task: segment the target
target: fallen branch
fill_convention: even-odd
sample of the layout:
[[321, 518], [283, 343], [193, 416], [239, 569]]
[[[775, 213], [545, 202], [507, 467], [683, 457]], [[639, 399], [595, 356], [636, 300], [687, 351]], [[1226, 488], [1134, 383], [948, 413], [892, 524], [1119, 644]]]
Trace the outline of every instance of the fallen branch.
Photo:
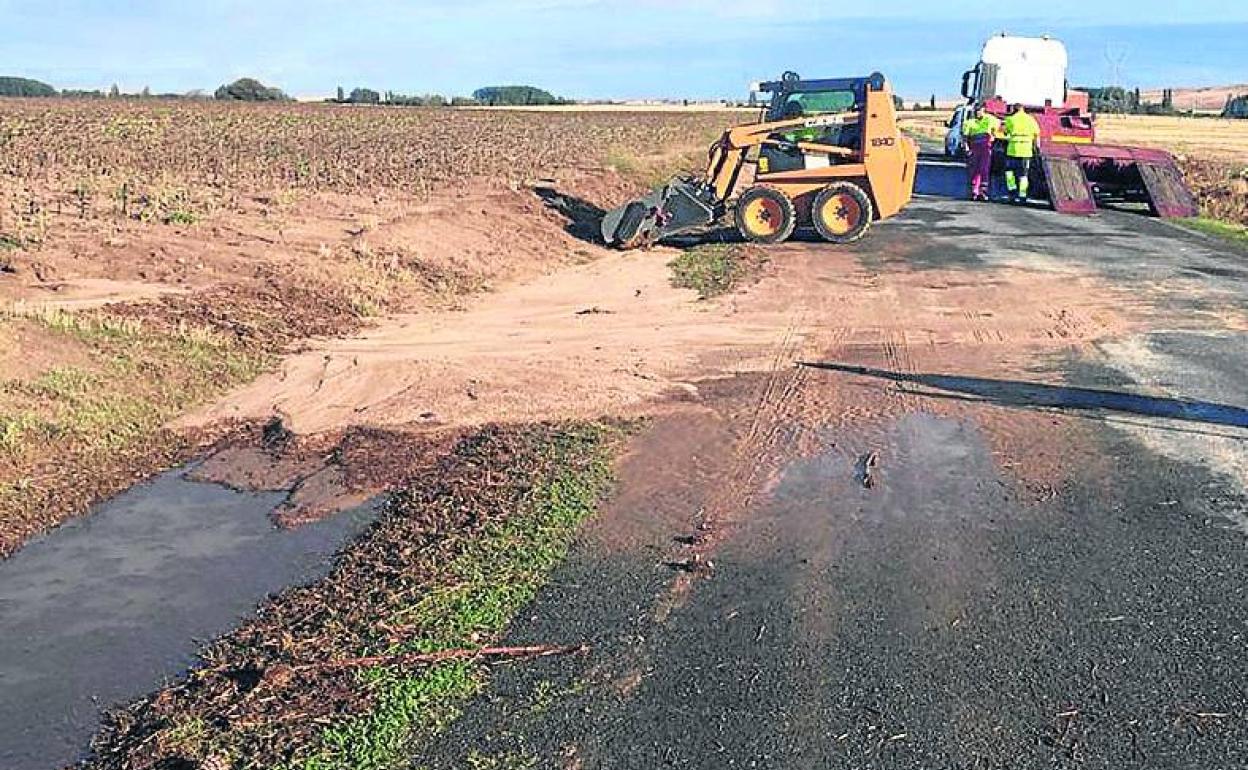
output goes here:
[[871, 489], [875, 487], [876, 481], [874, 472], [878, 464], [878, 454], [874, 452], [869, 452], [860, 459], [860, 479], [864, 488]]
[[366, 656], [293, 666], [289, 669], [294, 672], [337, 670], [360, 667], [429, 665], [454, 660], [490, 658], [495, 659], [511, 659], [545, 657], [588, 652], [588, 644], [559, 646], [555, 645], [544, 645], [442, 650], [430, 653], [407, 653], [385, 656]]

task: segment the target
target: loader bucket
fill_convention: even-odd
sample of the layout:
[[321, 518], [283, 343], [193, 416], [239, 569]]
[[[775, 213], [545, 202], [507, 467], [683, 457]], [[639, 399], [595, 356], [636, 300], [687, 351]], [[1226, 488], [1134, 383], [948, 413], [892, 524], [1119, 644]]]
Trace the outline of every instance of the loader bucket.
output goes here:
[[631, 249], [651, 245], [666, 237], [707, 225], [715, 220], [714, 191], [696, 182], [685, 179], [674, 179], [668, 184], [654, 190], [644, 197], [608, 212], [603, 218], [601, 225], [602, 238], [607, 245], [622, 249]]
[[1173, 157], [1166, 151], [1112, 145], [1045, 142], [1041, 148], [1040, 158], [1048, 186], [1051, 205], [1059, 212], [1085, 214], [1094, 212], [1098, 203], [1132, 202], [1147, 203], [1154, 215], [1167, 218], [1197, 216], [1199, 208]]

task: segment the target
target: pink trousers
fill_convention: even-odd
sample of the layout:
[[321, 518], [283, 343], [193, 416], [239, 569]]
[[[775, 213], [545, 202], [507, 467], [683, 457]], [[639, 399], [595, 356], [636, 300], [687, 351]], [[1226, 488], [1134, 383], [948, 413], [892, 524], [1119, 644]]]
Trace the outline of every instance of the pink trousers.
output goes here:
[[970, 152], [967, 165], [970, 182], [970, 194], [972, 198], [987, 197], [991, 170], [993, 140], [990, 135], [986, 134], [970, 138], [968, 144]]

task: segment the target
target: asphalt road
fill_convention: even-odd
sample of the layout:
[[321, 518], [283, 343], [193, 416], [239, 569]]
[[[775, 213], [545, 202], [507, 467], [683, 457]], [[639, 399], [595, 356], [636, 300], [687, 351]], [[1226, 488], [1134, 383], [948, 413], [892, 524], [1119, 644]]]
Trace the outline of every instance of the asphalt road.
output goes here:
[[[415, 767], [448, 768], [1236, 768], [1248, 763], [1248, 253], [1143, 217], [1114, 211], [1083, 220], [1044, 212], [925, 198], [857, 250], [861, 264], [880, 275], [953, 270], [967, 281], [997, 281], [1031, 259], [1113, 287], [1132, 320], [1092, 345], [1025, 354], [1025, 362], [997, 375], [989, 361], [970, 373], [939, 351], [915, 358], [861, 347], [797, 351], [768, 374], [701, 384], [703, 408], [656, 421], [643, 433], [623, 467], [617, 498], [585, 532], [564, 568], [510, 633], [509, 643], [590, 643], [588, 655], [499, 666], [488, 688], [443, 735], [414, 756]], [[826, 247], [797, 243], [791, 253]], [[833, 323], [818, 312], [810, 324]], [[819, 366], [793, 366], [799, 356]]]

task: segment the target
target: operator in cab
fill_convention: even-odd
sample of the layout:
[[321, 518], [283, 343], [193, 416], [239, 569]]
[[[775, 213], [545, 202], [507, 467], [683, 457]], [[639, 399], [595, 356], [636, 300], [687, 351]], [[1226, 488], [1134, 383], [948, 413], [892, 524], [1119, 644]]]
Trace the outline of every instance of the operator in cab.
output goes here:
[[997, 117], [985, 111], [982, 104], [976, 103], [972, 108], [971, 114], [963, 119], [962, 126], [963, 141], [966, 145], [969, 157], [967, 165], [970, 189], [970, 198], [974, 201], [987, 201], [992, 161], [994, 139], [1001, 132], [1001, 123]]
[[1023, 105], [1015, 103], [1011, 107], [1010, 112], [1003, 124], [1003, 132], [1006, 143], [1006, 155], [1005, 178], [1010, 203], [1025, 204], [1029, 193], [1029, 172], [1041, 132], [1038, 122], [1027, 113]]

